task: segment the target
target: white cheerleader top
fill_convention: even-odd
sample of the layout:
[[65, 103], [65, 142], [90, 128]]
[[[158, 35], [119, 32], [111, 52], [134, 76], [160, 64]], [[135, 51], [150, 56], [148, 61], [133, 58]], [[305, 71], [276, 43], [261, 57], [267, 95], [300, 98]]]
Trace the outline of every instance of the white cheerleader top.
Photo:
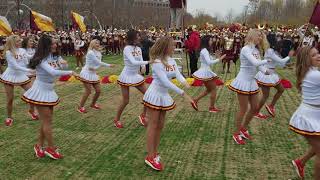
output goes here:
[[258, 49], [252, 44], [250, 44], [245, 46], [241, 49], [240, 56], [240, 63], [241, 63], [240, 67], [240, 71], [256, 71], [256, 67], [258, 67], [260, 71], [262, 71], [264, 74], [267, 70], [268, 69], [262, 66], [268, 63], [268, 61], [266, 60], [259, 60], [260, 58], [260, 53]]
[[58, 70], [65, 68], [60, 62], [62, 60], [61, 56], [53, 56], [51, 53], [47, 58], [43, 59], [41, 63], [36, 67], [36, 80], [47, 83], [54, 83], [56, 77], [65, 75], [69, 75], [73, 73], [73, 71], [68, 71]]
[[290, 60], [290, 57], [288, 56], [284, 58], [283, 59], [279, 57], [275, 51], [271, 48], [269, 48], [266, 52], [264, 58], [267, 59], [272, 60], [268, 62], [265, 66], [267, 68], [272, 69], [276, 69], [274, 68], [278, 65], [282, 67]]
[[16, 55], [14, 55], [10, 52], [12, 51], [6, 51], [6, 58], [8, 65], [8, 69], [17, 71], [30, 72], [33, 70], [26, 68], [26, 64], [27, 60], [26, 51], [24, 49], [20, 48], [19, 48], [17, 49], [16, 50]]
[[317, 67], [312, 67], [307, 73], [305, 77], [302, 82], [301, 86], [302, 90], [302, 97], [303, 101], [302, 102], [307, 104], [314, 105], [320, 105], [320, 90], [319, 92], [320, 86], [320, 72]]
[[89, 68], [97, 70], [98, 68], [102, 66], [109, 67], [112, 65], [102, 62], [102, 55], [100, 51], [94, 50], [90, 50], [87, 52], [86, 59], [86, 63], [84, 67], [85, 70], [89, 70]]
[[199, 68], [210, 69], [210, 65], [217, 63], [221, 60], [218, 59], [214, 60], [213, 61], [209, 53], [209, 51], [205, 48], [203, 48], [200, 52], [200, 57], [201, 67]]
[[143, 61], [142, 52], [140, 47], [129, 45], [128, 45], [124, 48], [123, 52], [124, 56], [124, 63], [125, 65], [124, 70], [128, 72], [137, 73], [139, 72], [141, 66], [148, 64], [148, 61]]
[[152, 65], [152, 75], [153, 79], [152, 84], [167, 88], [172, 90], [181, 95], [185, 92], [170, 81], [173, 78], [177, 78], [178, 81], [185, 84], [186, 80], [179, 71], [176, 63], [174, 59], [170, 58], [168, 58], [168, 63], [169, 67], [166, 67], [161, 61], [157, 59]]

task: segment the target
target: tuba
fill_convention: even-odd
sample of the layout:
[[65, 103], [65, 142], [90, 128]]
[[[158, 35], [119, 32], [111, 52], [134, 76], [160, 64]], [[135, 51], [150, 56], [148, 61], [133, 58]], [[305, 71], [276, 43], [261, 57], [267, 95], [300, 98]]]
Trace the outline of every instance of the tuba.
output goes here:
[[153, 34], [154, 33], [156, 32], [156, 28], [153, 26], [152, 25], [149, 29], [149, 32]]

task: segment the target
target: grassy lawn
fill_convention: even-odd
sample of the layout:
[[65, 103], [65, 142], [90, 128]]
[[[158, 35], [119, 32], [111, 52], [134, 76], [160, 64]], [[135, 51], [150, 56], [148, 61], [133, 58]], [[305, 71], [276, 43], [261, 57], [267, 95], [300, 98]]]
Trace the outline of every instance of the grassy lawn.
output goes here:
[[[101, 96], [99, 102], [104, 110], [98, 111], [90, 110], [87, 114], [79, 114], [75, 109], [80, 100], [83, 90], [81, 83], [65, 83], [57, 82], [56, 90], [62, 101], [54, 110], [54, 136], [56, 145], [60, 147], [65, 159], [55, 161], [48, 158], [36, 159], [33, 154], [33, 146], [37, 140], [39, 122], [30, 120], [26, 114], [27, 106], [20, 98], [22, 91], [19, 87], [15, 89], [14, 116], [15, 121], [13, 127], [5, 127], [3, 121], [6, 116], [4, 87], [0, 86], [0, 179], [215, 179], [219, 180], [228, 179], [253, 179], [257, 180], [272, 179], [280, 180], [295, 179], [296, 175], [291, 166], [291, 160], [306, 151], [306, 144], [303, 138], [288, 130], [288, 121], [300, 102], [300, 96], [295, 88], [286, 90], [277, 105], [277, 117], [266, 121], [254, 119], [251, 124], [251, 130], [254, 140], [243, 146], [235, 145], [232, 138], [235, 112], [238, 108], [236, 94], [224, 87], [218, 87], [217, 106], [223, 109], [222, 113], [215, 114], [208, 112], [209, 97], [204, 98], [200, 103], [200, 112], [196, 112], [185, 102], [183, 98], [173, 93], [172, 94], [177, 103], [177, 108], [168, 113], [160, 145], [160, 151], [165, 168], [164, 172], [154, 172], [144, 164], [145, 151], [145, 128], [139, 125], [137, 117], [142, 109], [141, 101], [142, 95], [135, 89], [131, 90], [130, 102], [123, 115], [124, 129], [120, 130], [113, 127], [113, 119], [121, 97], [119, 87], [115, 84], [103, 84]], [[114, 68], [101, 69], [98, 73], [102, 76], [114, 74], [119, 75], [123, 66], [122, 56], [105, 56], [103, 61], [118, 65]], [[231, 74], [221, 74], [221, 64], [214, 66], [215, 71], [224, 81], [234, 78], [236, 73], [234, 67]], [[279, 74], [294, 83], [295, 79], [294, 70], [284, 69], [279, 70]], [[203, 91], [204, 87], [192, 87], [186, 91], [192, 96], [196, 96]], [[313, 160], [307, 164], [306, 173], [306, 179], [311, 179]], [[71, 69], [75, 68], [74, 58], [67, 58]]]

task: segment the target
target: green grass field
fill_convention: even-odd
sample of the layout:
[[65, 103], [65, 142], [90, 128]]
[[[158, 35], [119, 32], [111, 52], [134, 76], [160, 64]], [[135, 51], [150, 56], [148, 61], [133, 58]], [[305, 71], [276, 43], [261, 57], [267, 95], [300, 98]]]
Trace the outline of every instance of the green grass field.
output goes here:
[[[145, 152], [145, 128], [139, 125], [137, 117], [142, 109], [141, 101], [142, 95], [135, 89], [131, 89], [130, 103], [123, 115], [124, 129], [120, 130], [115, 128], [112, 122], [121, 97], [119, 87], [115, 84], [102, 85], [103, 92], [99, 100], [103, 110], [95, 111], [88, 108], [89, 112], [83, 115], [78, 113], [75, 109], [83, 92], [82, 83], [65, 83], [57, 82], [56, 90], [62, 101], [55, 109], [53, 123], [55, 144], [59, 146], [65, 158], [55, 161], [48, 158], [40, 159], [35, 158], [33, 152], [33, 146], [37, 141], [39, 122], [30, 120], [26, 114], [27, 106], [20, 98], [22, 92], [21, 88], [16, 88], [14, 106], [14, 125], [6, 128], [3, 122], [5, 116], [5, 94], [2, 84], [0, 88], [0, 179], [215, 179], [219, 180], [230, 179], [253, 179], [257, 180], [272, 179], [281, 180], [296, 179], [296, 174], [291, 166], [291, 160], [305, 152], [307, 145], [302, 137], [288, 130], [288, 121], [300, 102], [300, 96], [295, 88], [286, 91], [280, 99], [276, 107], [278, 113], [276, 118], [265, 121], [254, 119], [251, 124], [251, 130], [254, 140], [245, 146], [235, 145], [232, 136], [235, 112], [238, 108], [236, 94], [225, 87], [218, 87], [217, 106], [224, 109], [222, 113], [214, 114], [208, 112], [208, 96], [199, 102], [200, 112], [195, 112], [182, 97], [172, 93], [173, 98], [177, 101], [177, 108], [167, 114], [166, 124], [163, 132], [159, 150], [165, 167], [164, 172], [155, 172], [144, 164]], [[104, 62], [118, 64], [114, 69], [104, 69], [99, 72], [100, 75], [120, 74], [123, 66], [122, 56], [104, 56]], [[221, 64], [214, 66], [215, 71], [225, 81], [235, 77], [235, 68], [232, 74], [221, 74]], [[279, 70], [279, 74], [294, 83], [295, 79], [293, 70], [285, 69]], [[187, 91], [191, 96], [196, 96], [203, 91], [204, 87], [193, 87]], [[306, 179], [311, 179], [313, 168], [313, 160], [307, 164], [306, 173]], [[74, 68], [74, 58], [68, 58], [71, 68]]]

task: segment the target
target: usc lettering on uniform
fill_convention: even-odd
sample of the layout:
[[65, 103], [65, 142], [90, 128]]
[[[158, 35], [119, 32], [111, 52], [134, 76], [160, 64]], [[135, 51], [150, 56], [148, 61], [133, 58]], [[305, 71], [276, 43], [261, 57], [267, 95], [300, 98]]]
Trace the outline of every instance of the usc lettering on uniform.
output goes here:
[[170, 66], [172, 65], [168, 66], [170, 67], [166, 67], [166, 71], [168, 72], [172, 72], [176, 71], [176, 69], [175, 65]]

